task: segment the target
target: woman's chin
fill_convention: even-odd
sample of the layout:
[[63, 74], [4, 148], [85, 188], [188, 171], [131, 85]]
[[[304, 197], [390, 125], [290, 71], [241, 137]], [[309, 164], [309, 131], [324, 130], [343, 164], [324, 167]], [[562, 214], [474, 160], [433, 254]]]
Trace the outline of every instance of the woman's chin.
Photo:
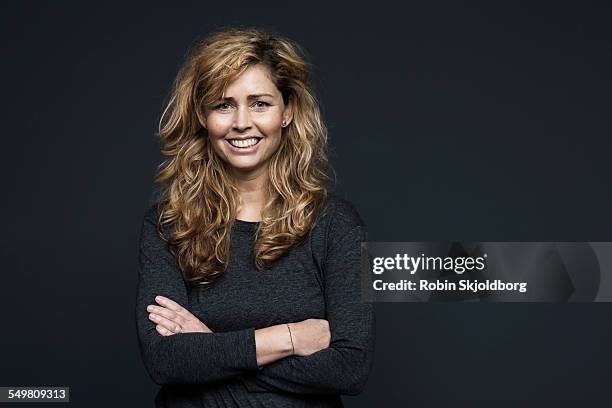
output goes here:
[[235, 171], [243, 173], [246, 172], [251, 172], [256, 170], [262, 167], [264, 163], [262, 163], [257, 160], [246, 160], [244, 159], [240, 160], [230, 159], [229, 162], [230, 167]]

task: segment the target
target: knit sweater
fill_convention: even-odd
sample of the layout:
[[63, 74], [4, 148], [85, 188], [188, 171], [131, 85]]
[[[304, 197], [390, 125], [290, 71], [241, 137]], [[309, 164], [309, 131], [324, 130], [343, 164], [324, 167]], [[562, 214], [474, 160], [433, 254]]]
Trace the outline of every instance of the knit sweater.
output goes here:
[[[229, 261], [226, 271], [211, 285], [205, 288], [191, 286], [186, 283], [174, 257], [154, 226], [159, 218], [155, 202], [145, 212], [140, 236], [139, 273], [136, 306], [136, 326], [141, 355], [146, 369], [153, 381], [161, 387], [155, 399], [155, 407], [343, 407], [340, 394], [355, 395], [361, 392], [369, 375], [373, 359], [375, 336], [375, 318], [372, 304], [361, 301], [360, 274], [361, 244], [366, 238], [365, 224], [352, 204], [332, 193], [307, 238], [273, 263], [269, 269], [258, 270], [253, 263], [252, 248], [258, 223], [237, 220], [232, 224]], [[329, 347], [307, 356], [289, 356], [258, 368], [256, 357], [255, 330], [279, 324], [297, 322], [311, 318], [328, 319], [332, 338]], [[146, 308], [155, 304], [156, 295], [168, 297], [183, 306], [211, 329], [213, 333], [184, 333], [164, 337], [157, 332]]]

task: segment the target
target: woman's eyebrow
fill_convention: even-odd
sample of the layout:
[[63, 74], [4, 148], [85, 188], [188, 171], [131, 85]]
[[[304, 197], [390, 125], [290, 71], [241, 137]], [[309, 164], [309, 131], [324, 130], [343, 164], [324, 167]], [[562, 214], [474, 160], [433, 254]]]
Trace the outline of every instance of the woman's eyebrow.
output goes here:
[[[264, 96], [273, 97], [273, 95], [271, 94], [265, 93], [261, 93], [259, 94], [255, 94], [249, 95], [248, 94], [247, 99], [255, 99]], [[224, 100], [233, 101], [236, 100], [232, 97], [225, 97], [221, 99]]]

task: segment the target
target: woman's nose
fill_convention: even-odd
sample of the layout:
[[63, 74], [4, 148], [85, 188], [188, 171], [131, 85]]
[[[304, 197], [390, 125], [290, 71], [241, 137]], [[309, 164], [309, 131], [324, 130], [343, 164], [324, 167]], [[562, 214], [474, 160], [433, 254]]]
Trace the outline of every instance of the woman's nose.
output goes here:
[[242, 106], [237, 109], [234, 119], [233, 128], [241, 130], [251, 127], [251, 122], [250, 113], [247, 106]]

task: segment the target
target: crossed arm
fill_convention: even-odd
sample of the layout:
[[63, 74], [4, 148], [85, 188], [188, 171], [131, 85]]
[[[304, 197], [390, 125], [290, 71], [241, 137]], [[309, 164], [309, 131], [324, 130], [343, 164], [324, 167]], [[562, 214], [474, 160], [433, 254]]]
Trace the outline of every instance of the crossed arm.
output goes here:
[[[328, 346], [307, 355], [292, 355], [295, 344], [308, 337], [307, 331], [294, 330], [290, 335], [285, 324], [260, 329], [250, 328], [235, 331], [214, 333], [183, 306], [188, 304], [187, 289], [173, 257], [166, 248], [155, 227], [155, 211], [151, 210], [145, 216], [141, 232], [139, 261], [140, 267], [136, 311], [138, 340], [144, 364], [156, 384], [203, 384], [230, 378], [239, 378], [250, 391], [309, 393], [336, 393], [354, 395], [362, 390], [371, 366], [374, 343], [373, 331], [374, 317], [371, 304], [360, 303], [359, 272], [360, 241], [364, 232], [359, 226], [352, 229], [331, 248], [325, 263], [325, 296], [330, 335]], [[157, 323], [150, 318], [150, 313], [159, 317]]]

